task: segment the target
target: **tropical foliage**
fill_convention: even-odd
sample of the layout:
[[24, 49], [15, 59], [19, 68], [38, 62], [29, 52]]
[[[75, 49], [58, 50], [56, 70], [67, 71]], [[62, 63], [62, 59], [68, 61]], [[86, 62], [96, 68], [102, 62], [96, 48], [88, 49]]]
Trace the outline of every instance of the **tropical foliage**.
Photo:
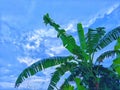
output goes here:
[[[50, 83], [48, 87], [48, 90], [58, 89], [63, 90], [109, 90], [120, 90], [120, 59], [119, 61], [120, 54], [120, 50], [119, 52], [120, 46], [120, 41], [118, 38], [120, 37], [120, 27], [118, 27], [114, 29], [107, 33], [105, 32], [104, 27], [99, 27], [95, 29], [93, 29], [89, 28], [87, 33], [85, 34], [84, 35], [84, 30], [81, 23], [78, 23], [77, 26], [77, 30], [79, 41], [79, 46], [76, 42], [75, 39], [71, 35], [67, 34], [65, 30], [63, 29], [61, 29], [60, 25], [55, 23], [49, 16], [48, 14], [47, 14], [43, 16], [44, 22], [47, 26], [48, 24], [51, 26], [58, 32], [57, 37], [61, 39], [63, 43], [63, 46], [72, 54], [68, 56], [58, 57], [52, 57], [45, 59], [39, 61], [33, 64], [24, 70], [23, 71], [18, 77], [15, 84], [15, 87], [19, 87], [20, 84], [27, 78], [31, 76], [36, 74], [38, 72], [43, 70], [44, 69], [54, 66], [59, 65], [56, 69], [56, 70], [52, 75], [52, 77]], [[116, 45], [114, 50], [109, 50], [105, 52], [103, 52], [100, 56], [95, 56], [95, 53], [101, 50], [107, 46], [115, 40], [117, 40], [118, 39], [119, 40], [117, 45]], [[113, 63], [110, 67], [106, 68], [101, 65], [101, 63], [107, 58], [112, 56], [115, 56], [116, 59], [114, 59]], [[71, 74], [70, 75], [64, 82], [61, 86], [62, 87], [56, 87], [56, 86], [60, 79], [68, 70]], [[73, 81], [76, 85], [76, 87], [74, 87], [69, 84], [70, 81]], [[93, 61], [95, 57], [97, 57], [96, 61], [94, 64]]]

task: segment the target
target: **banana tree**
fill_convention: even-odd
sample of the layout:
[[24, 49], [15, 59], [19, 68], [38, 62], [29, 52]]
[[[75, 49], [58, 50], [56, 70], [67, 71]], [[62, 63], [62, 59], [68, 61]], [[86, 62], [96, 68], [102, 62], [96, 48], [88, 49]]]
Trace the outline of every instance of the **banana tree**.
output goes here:
[[[72, 54], [68, 56], [58, 57], [60, 56], [54, 57], [52, 57], [44, 59], [32, 64], [32, 65], [22, 71], [22, 72], [18, 77], [15, 83], [15, 87], [19, 87], [20, 84], [27, 78], [47, 68], [54, 66], [59, 65], [56, 69], [56, 70], [52, 75], [49, 86], [48, 85], [48, 90], [58, 89], [63, 90], [73, 90], [74, 88], [69, 83], [70, 81], [74, 81], [76, 83], [77, 87], [75, 87], [75, 89], [80, 90], [119, 90], [120, 88], [120, 79], [118, 74], [115, 73], [117, 72], [112, 69], [103, 67], [100, 63], [106, 58], [120, 54], [120, 51], [118, 50], [111, 50], [104, 52], [99, 56], [95, 56], [95, 53], [101, 50], [107, 46], [115, 40], [117, 40], [120, 36], [120, 27], [118, 27], [114, 29], [107, 33], [105, 33], [104, 27], [99, 27], [95, 29], [93, 29], [89, 28], [87, 33], [85, 34], [84, 35], [84, 30], [81, 23], [78, 23], [77, 26], [77, 32], [79, 40], [79, 46], [76, 42], [72, 35], [67, 34], [65, 30], [61, 28], [59, 24], [57, 24], [50, 18], [48, 14], [47, 14], [43, 16], [44, 22], [47, 26], [48, 24], [51, 26], [58, 32], [57, 37], [61, 39], [63, 43], [63, 46]], [[64, 82], [60, 87], [56, 87], [56, 86], [60, 79], [68, 70], [71, 74], [70, 75]], [[94, 63], [93, 63], [94, 57], [97, 57], [95, 65]]]

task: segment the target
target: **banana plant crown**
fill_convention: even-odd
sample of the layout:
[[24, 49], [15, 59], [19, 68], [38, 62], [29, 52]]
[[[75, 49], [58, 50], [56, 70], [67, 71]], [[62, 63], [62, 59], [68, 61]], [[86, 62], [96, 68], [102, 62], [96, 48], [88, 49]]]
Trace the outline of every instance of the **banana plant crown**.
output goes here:
[[[120, 69], [117, 69], [118, 74], [115, 73], [114, 70], [111, 70], [100, 65], [101, 62], [106, 58], [113, 56], [119, 55], [120, 53], [120, 51], [117, 49], [104, 52], [99, 56], [97, 56], [96, 62], [94, 65], [93, 62], [95, 53], [104, 48], [114, 41], [115, 40], [117, 40], [120, 36], [120, 27], [118, 27], [114, 29], [107, 33], [105, 32], [105, 28], [103, 27], [99, 27], [95, 29], [93, 29], [89, 28], [87, 33], [85, 34], [81, 23], [78, 23], [77, 26], [77, 32], [79, 40], [79, 46], [76, 42], [73, 36], [70, 35], [66, 33], [67, 32], [63, 29], [61, 29], [60, 25], [55, 23], [49, 16], [49, 14], [45, 14], [43, 18], [45, 24], [48, 25], [48, 24], [54, 28], [57, 32], [57, 37], [61, 39], [64, 47], [72, 54], [68, 56], [60, 56], [43, 59], [37, 62], [32, 64], [32, 65], [25, 69], [23, 71], [18, 77], [15, 84], [15, 87], [19, 87], [20, 84], [27, 78], [31, 76], [36, 74], [38, 72], [43, 70], [44, 69], [54, 66], [59, 65], [56, 69], [56, 70], [52, 75], [49, 86], [48, 85], [48, 90], [58, 89], [65, 90], [72, 90], [75, 88], [69, 84], [69, 81], [75, 81], [75, 82], [77, 86], [75, 89], [80, 90], [104, 90], [108, 89], [112, 90], [116, 90], [120, 89], [120, 85], [119, 81], [120, 79], [119, 77], [120, 73]], [[63, 84], [59, 87], [56, 86], [62, 76], [68, 71], [71, 73], [69, 77], [65, 80]], [[115, 60], [114, 63], [118, 62], [118, 60]], [[119, 59], [119, 63], [120, 65], [120, 61]], [[118, 46], [117, 46], [115, 47], [120, 47]]]

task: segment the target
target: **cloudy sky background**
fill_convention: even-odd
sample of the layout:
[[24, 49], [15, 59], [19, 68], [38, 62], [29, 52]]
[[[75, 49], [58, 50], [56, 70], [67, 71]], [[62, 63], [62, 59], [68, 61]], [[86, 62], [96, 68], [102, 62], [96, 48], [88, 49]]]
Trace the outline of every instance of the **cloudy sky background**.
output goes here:
[[[80, 22], [82, 23], [84, 27], [86, 32], [88, 27], [95, 28], [100, 26], [105, 27], [106, 27], [106, 32], [107, 32], [118, 26], [120, 26], [120, 1], [118, 0], [73, 0], [50, 0], [52, 1], [44, 0], [0, 0], [0, 90], [18, 90], [14, 88], [14, 84], [17, 77], [23, 69], [35, 62], [43, 58], [54, 56], [58, 56], [67, 55], [70, 53], [62, 46], [61, 40], [56, 38], [57, 33], [56, 32], [52, 27], [48, 26], [46, 27], [43, 22], [43, 15], [47, 13], [58, 23], [60, 24], [62, 28], [65, 28], [67, 32], [73, 35], [76, 39], [77, 40], [78, 39], [76, 33], [76, 25], [79, 21]], [[44, 71], [37, 74], [37, 75], [30, 78], [21, 84], [20, 88], [17, 89], [19, 90], [46, 90], [46, 88], [49, 83], [50, 77], [50, 73], [54, 71], [54, 68], [51, 68]], [[111, 46], [108, 47], [112, 47], [112, 44]]]

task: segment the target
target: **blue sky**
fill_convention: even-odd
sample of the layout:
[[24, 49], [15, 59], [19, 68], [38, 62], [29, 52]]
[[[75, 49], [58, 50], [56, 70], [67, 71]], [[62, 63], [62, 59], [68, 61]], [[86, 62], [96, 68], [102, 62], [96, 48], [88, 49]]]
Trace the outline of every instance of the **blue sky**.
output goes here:
[[[101, 26], [107, 27], [106, 28], [107, 32], [114, 28], [118, 26], [120, 26], [120, 1], [118, 0], [73, 0], [50, 0], [52, 1], [44, 0], [0, 0], [0, 90], [17, 90], [15, 89], [14, 88], [14, 84], [17, 77], [24, 68], [41, 59], [42, 58], [49, 57], [57, 55], [67, 55], [69, 54], [62, 45], [60, 40], [56, 38], [56, 34], [57, 34], [54, 29], [50, 27], [46, 27], [43, 22], [43, 15], [47, 13], [58, 23], [64, 28], [77, 39], [76, 30], [76, 23], [81, 22], [86, 30], [88, 27], [95, 28]], [[37, 90], [41, 88], [41, 90], [46, 90], [46, 84], [47, 86], [50, 79], [50, 75], [49, 74], [54, 71], [54, 68], [51, 68], [39, 73], [41, 77], [35, 76], [32, 77], [27, 80], [20, 86], [19, 90], [33, 90], [33, 89]], [[108, 47], [112, 47], [112, 44], [111, 46]]]

